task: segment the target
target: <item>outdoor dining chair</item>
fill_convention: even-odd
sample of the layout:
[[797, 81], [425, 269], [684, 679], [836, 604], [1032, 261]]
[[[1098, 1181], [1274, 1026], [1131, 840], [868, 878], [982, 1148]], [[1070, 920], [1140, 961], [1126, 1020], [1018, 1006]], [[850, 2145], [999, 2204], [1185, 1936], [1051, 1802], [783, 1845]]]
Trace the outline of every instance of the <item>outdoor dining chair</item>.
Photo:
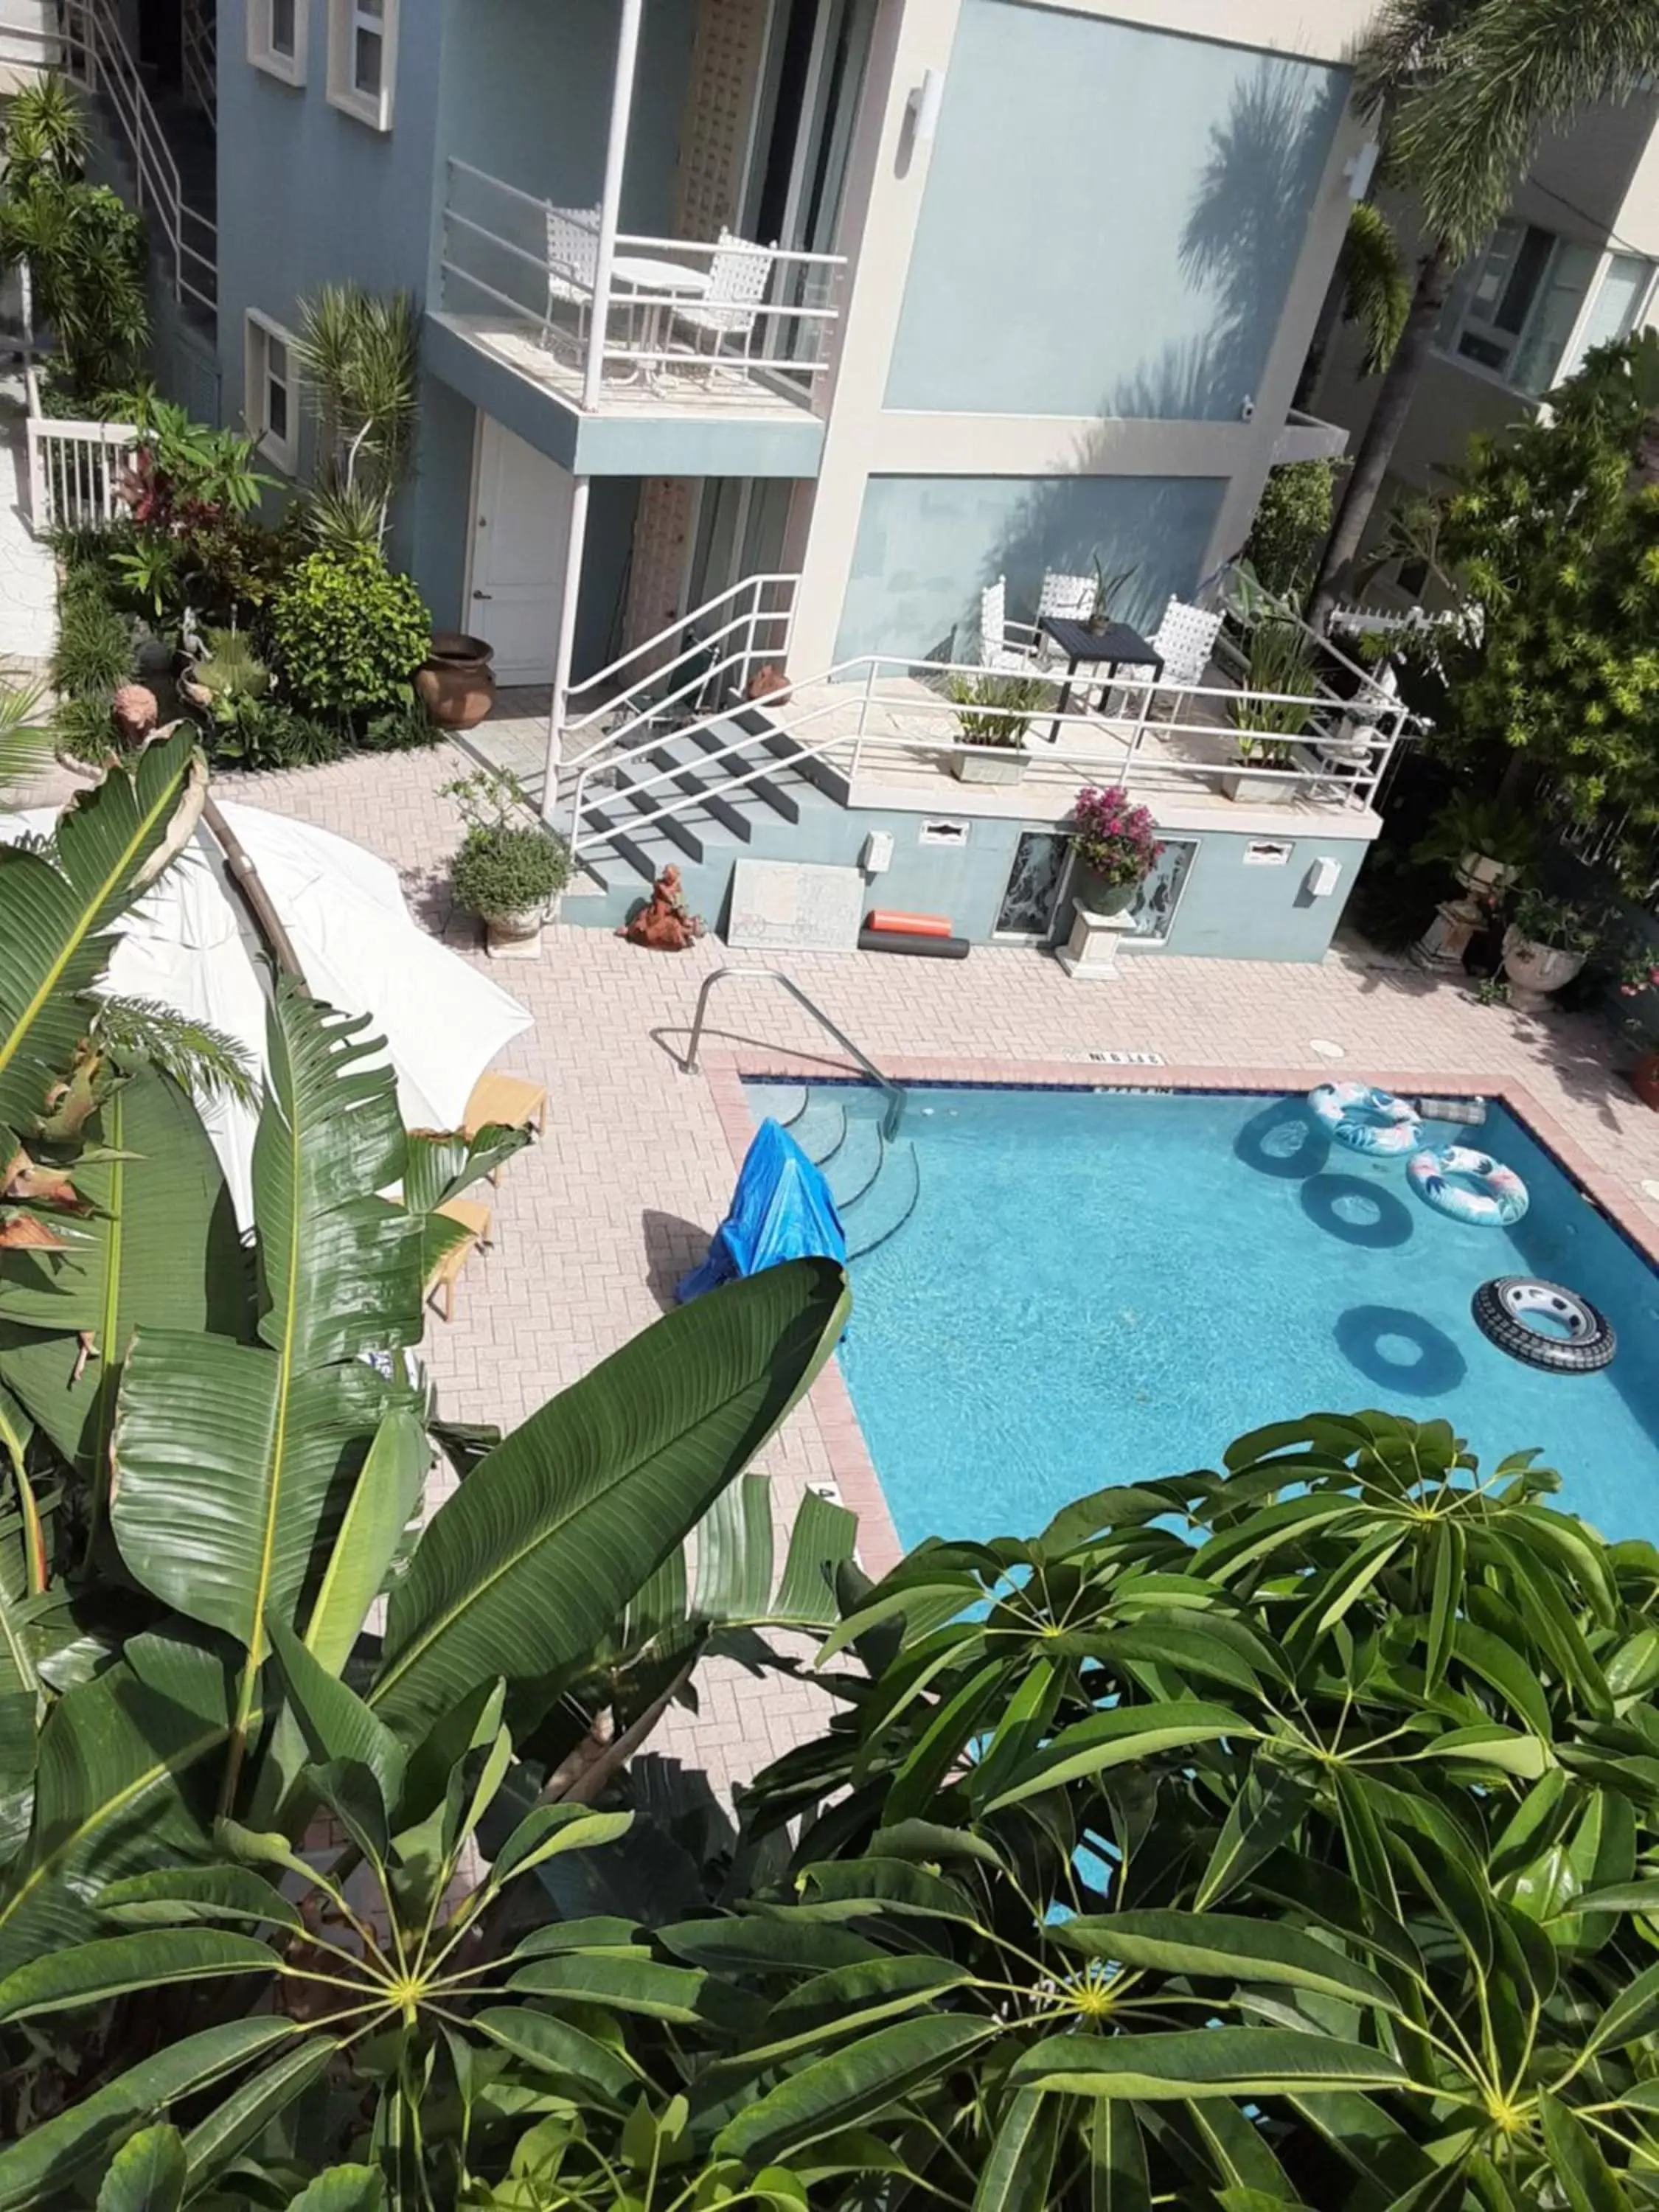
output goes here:
[[456, 1238], [434, 1267], [426, 1286], [427, 1297], [435, 1302], [441, 1294], [441, 1317], [447, 1322], [453, 1321], [456, 1284], [473, 1251], [489, 1249], [492, 1243], [492, 1212], [489, 1204], [459, 1198], [446, 1201], [435, 1210], [440, 1215], [458, 1224], [465, 1233]]
[[573, 306], [576, 308], [576, 344], [580, 349], [585, 341], [586, 319], [592, 308], [596, 277], [599, 207], [583, 209], [549, 206], [545, 210], [547, 295], [542, 336], [542, 344], [551, 349], [556, 307]]
[[[701, 354], [702, 339], [709, 339], [708, 380], [711, 386], [721, 365], [742, 367], [750, 354], [755, 326], [768, 289], [775, 250], [753, 244], [723, 227], [710, 265], [707, 289], [694, 301], [674, 303], [673, 316], [692, 332], [694, 349]], [[737, 347], [735, 356], [725, 349], [735, 341]]]
[[1149, 715], [1153, 696], [1158, 698], [1162, 719], [1178, 721], [1188, 691], [1202, 685], [1223, 624], [1223, 611], [1204, 609], [1171, 596], [1152, 641], [1164, 664], [1158, 694], [1148, 696]]
[[978, 665], [989, 671], [1008, 673], [1034, 673], [1038, 663], [1033, 644], [1022, 639], [1017, 632], [1024, 626], [1011, 624], [1007, 618], [1006, 578], [1000, 576], [981, 590], [980, 597], [980, 628], [977, 651]]

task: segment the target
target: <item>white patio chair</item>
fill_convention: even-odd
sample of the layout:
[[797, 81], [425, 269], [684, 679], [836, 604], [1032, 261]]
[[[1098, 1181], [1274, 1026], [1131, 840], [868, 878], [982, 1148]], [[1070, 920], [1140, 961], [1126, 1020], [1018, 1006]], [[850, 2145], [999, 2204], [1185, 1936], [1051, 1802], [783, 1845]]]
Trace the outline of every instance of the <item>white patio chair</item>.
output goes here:
[[[695, 302], [674, 303], [673, 317], [691, 330], [695, 351], [701, 353], [703, 337], [710, 340], [708, 381], [711, 386], [723, 361], [741, 369], [750, 350], [753, 332], [770, 280], [775, 249], [755, 245], [723, 228], [710, 264], [708, 287]], [[736, 360], [725, 349], [732, 341], [738, 341]]]
[[1152, 642], [1164, 663], [1160, 690], [1157, 696], [1161, 720], [1178, 720], [1188, 691], [1202, 685], [1224, 618], [1223, 611], [1201, 608], [1171, 596]]
[[1094, 576], [1046, 570], [1039, 591], [1036, 623], [1032, 629], [1033, 653], [1044, 666], [1064, 665], [1066, 658], [1040, 628], [1044, 616], [1085, 623], [1092, 616], [1097, 593], [1097, 581]]
[[1000, 576], [982, 589], [980, 597], [980, 629], [977, 653], [978, 665], [1000, 672], [1030, 673], [1036, 666], [1035, 653], [1015, 636], [1006, 617], [1006, 579]]
[[545, 208], [545, 241], [547, 268], [547, 294], [542, 336], [542, 344], [551, 349], [557, 306], [576, 307], [576, 343], [579, 349], [585, 343], [586, 318], [592, 308], [596, 277], [598, 235], [600, 210], [597, 205], [584, 210], [549, 205]]

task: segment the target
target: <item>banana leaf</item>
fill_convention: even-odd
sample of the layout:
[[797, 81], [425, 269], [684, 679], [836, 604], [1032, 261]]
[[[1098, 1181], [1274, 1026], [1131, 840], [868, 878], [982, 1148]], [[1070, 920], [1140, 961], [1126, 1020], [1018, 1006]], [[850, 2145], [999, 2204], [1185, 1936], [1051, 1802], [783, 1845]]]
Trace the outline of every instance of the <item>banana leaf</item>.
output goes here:
[[185, 726], [147, 749], [130, 770], [112, 770], [100, 785], [70, 803], [44, 850], [0, 844], [0, 1152], [7, 1156], [46, 1106], [48, 1091], [65, 1077], [88, 1023], [81, 996], [96, 980], [109, 957], [111, 924], [192, 832], [205, 793], [205, 769], [191, 728]]
[[249, 1279], [227, 1187], [211, 1145], [189, 1097], [165, 1075], [145, 1066], [115, 1090], [88, 1130], [92, 1155], [75, 1170], [76, 1188], [94, 1209], [62, 1231], [65, 1246], [59, 1252], [19, 1251], [0, 1255], [0, 1376], [63, 1456], [93, 1480], [106, 1468], [123, 1356], [137, 1327], [205, 1331], [233, 1338], [246, 1337], [252, 1325]]

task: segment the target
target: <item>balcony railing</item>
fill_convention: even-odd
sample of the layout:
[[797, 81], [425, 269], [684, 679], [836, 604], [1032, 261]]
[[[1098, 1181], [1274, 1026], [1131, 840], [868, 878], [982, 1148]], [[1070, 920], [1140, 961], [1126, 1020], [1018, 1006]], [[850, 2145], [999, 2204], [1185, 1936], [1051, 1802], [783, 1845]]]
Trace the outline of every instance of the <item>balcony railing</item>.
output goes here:
[[830, 365], [845, 266], [844, 257], [789, 252], [728, 236], [711, 242], [618, 232], [602, 290], [599, 209], [557, 206], [453, 157], [449, 160], [441, 266], [444, 310], [522, 369], [565, 392], [597, 388], [600, 402], [624, 396], [696, 404], [700, 398], [810, 404], [813, 387]]

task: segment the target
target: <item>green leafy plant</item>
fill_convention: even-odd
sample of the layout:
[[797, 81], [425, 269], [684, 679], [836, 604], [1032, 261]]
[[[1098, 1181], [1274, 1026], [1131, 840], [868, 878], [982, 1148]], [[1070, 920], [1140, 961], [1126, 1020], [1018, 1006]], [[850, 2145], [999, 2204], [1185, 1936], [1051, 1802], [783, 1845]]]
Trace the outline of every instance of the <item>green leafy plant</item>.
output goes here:
[[0, 799], [4, 799], [50, 767], [53, 747], [53, 732], [42, 686], [28, 684], [0, 684]]
[[220, 700], [259, 698], [268, 691], [270, 681], [269, 669], [255, 653], [245, 633], [212, 627], [204, 634], [208, 654], [196, 664], [195, 681], [217, 703]]
[[434, 722], [419, 695], [412, 692], [407, 700], [367, 720], [357, 739], [361, 749], [367, 751], [399, 751], [425, 748], [441, 742], [444, 733]]
[[278, 591], [271, 605], [270, 619], [272, 644], [284, 684], [299, 704], [313, 713], [351, 717], [381, 714], [404, 701], [414, 673], [430, 651], [430, 622], [412, 582], [390, 570], [377, 555], [341, 562], [319, 551], [301, 561]]
[[59, 608], [58, 634], [51, 660], [51, 682], [58, 695], [76, 699], [98, 698], [106, 705], [117, 688], [131, 679], [137, 665], [133, 626], [131, 618], [88, 590], [63, 594]]
[[443, 785], [443, 794], [454, 799], [466, 831], [452, 866], [452, 883], [456, 902], [467, 911], [486, 917], [527, 913], [542, 908], [572, 879], [574, 864], [568, 842], [535, 819], [520, 782], [508, 772], [481, 770]]
[[0, 249], [9, 260], [24, 262], [30, 271], [34, 313], [52, 325], [57, 342], [58, 389], [86, 404], [130, 374], [149, 337], [149, 320], [144, 287], [145, 245], [143, 222], [109, 187], [64, 178], [50, 168], [36, 168], [21, 182], [7, 179], [0, 206]]
[[[1404, 333], [1412, 307], [1413, 285], [1395, 228], [1384, 211], [1373, 202], [1361, 201], [1352, 208], [1338, 262], [1337, 277], [1342, 289], [1342, 320], [1358, 325], [1363, 335], [1362, 369], [1366, 375], [1382, 375], [1387, 369]], [[1310, 555], [1316, 562], [1330, 526], [1330, 498], [1327, 492], [1323, 530]]]
[[1522, 937], [1533, 943], [1566, 951], [1589, 954], [1602, 941], [1603, 931], [1589, 908], [1579, 903], [1530, 887], [1523, 889], [1516, 903], [1515, 924]]
[[945, 695], [957, 708], [957, 722], [964, 740], [971, 745], [1018, 750], [1036, 714], [1053, 696], [1053, 688], [1038, 677], [989, 672], [980, 675], [953, 674], [945, 679]]
[[112, 573], [146, 615], [160, 626], [171, 617], [174, 625], [182, 611], [182, 562], [179, 548], [169, 538], [146, 536], [128, 549], [112, 549], [108, 558]]
[[1230, 717], [1238, 733], [1237, 752], [1241, 762], [1273, 766], [1286, 764], [1293, 757], [1290, 741], [1305, 732], [1319, 673], [1314, 642], [1297, 623], [1280, 617], [1270, 616], [1258, 622], [1249, 635], [1246, 689], [1229, 701]]
[[345, 756], [347, 739], [339, 722], [311, 715], [271, 696], [236, 692], [217, 698], [202, 736], [204, 747], [214, 763], [258, 772], [325, 765]]
[[1266, 590], [1279, 597], [1298, 600], [1310, 584], [1332, 523], [1335, 463], [1316, 459], [1279, 465], [1270, 470], [1245, 549], [1245, 556]]
[[150, 385], [141, 385], [112, 400], [138, 433], [137, 458], [122, 487], [133, 520], [141, 531], [169, 534], [208, 525], [222, 517], [246, 516], [276, 481], [257, 470], [255, 443], [246, 435], [196, 422], [184, 408], [162, 399]]
[[337, 556], [379, 550], [384, 542], [391, 501], [411, 465], [418, 410], [418, 316], [410, 295], [373, 295], [354, 284], [329, 285], [301, 303], [300, 330], [294, 350], [303, 373], [303, 386], [319, 420], [319, 472], [309, 522], [321, 544]]
[[1523, 874], [1536, 864], [1541, 846], [1537, 826], [1517, 805], [1460, 789], [1436, 815], [1425, 837], [1413, 848], [1412, 860], [1420, 864], [1442, 863], [1455, 869], [1467, 855], [1474, 854], [1499, 863], [1516, 874]]

